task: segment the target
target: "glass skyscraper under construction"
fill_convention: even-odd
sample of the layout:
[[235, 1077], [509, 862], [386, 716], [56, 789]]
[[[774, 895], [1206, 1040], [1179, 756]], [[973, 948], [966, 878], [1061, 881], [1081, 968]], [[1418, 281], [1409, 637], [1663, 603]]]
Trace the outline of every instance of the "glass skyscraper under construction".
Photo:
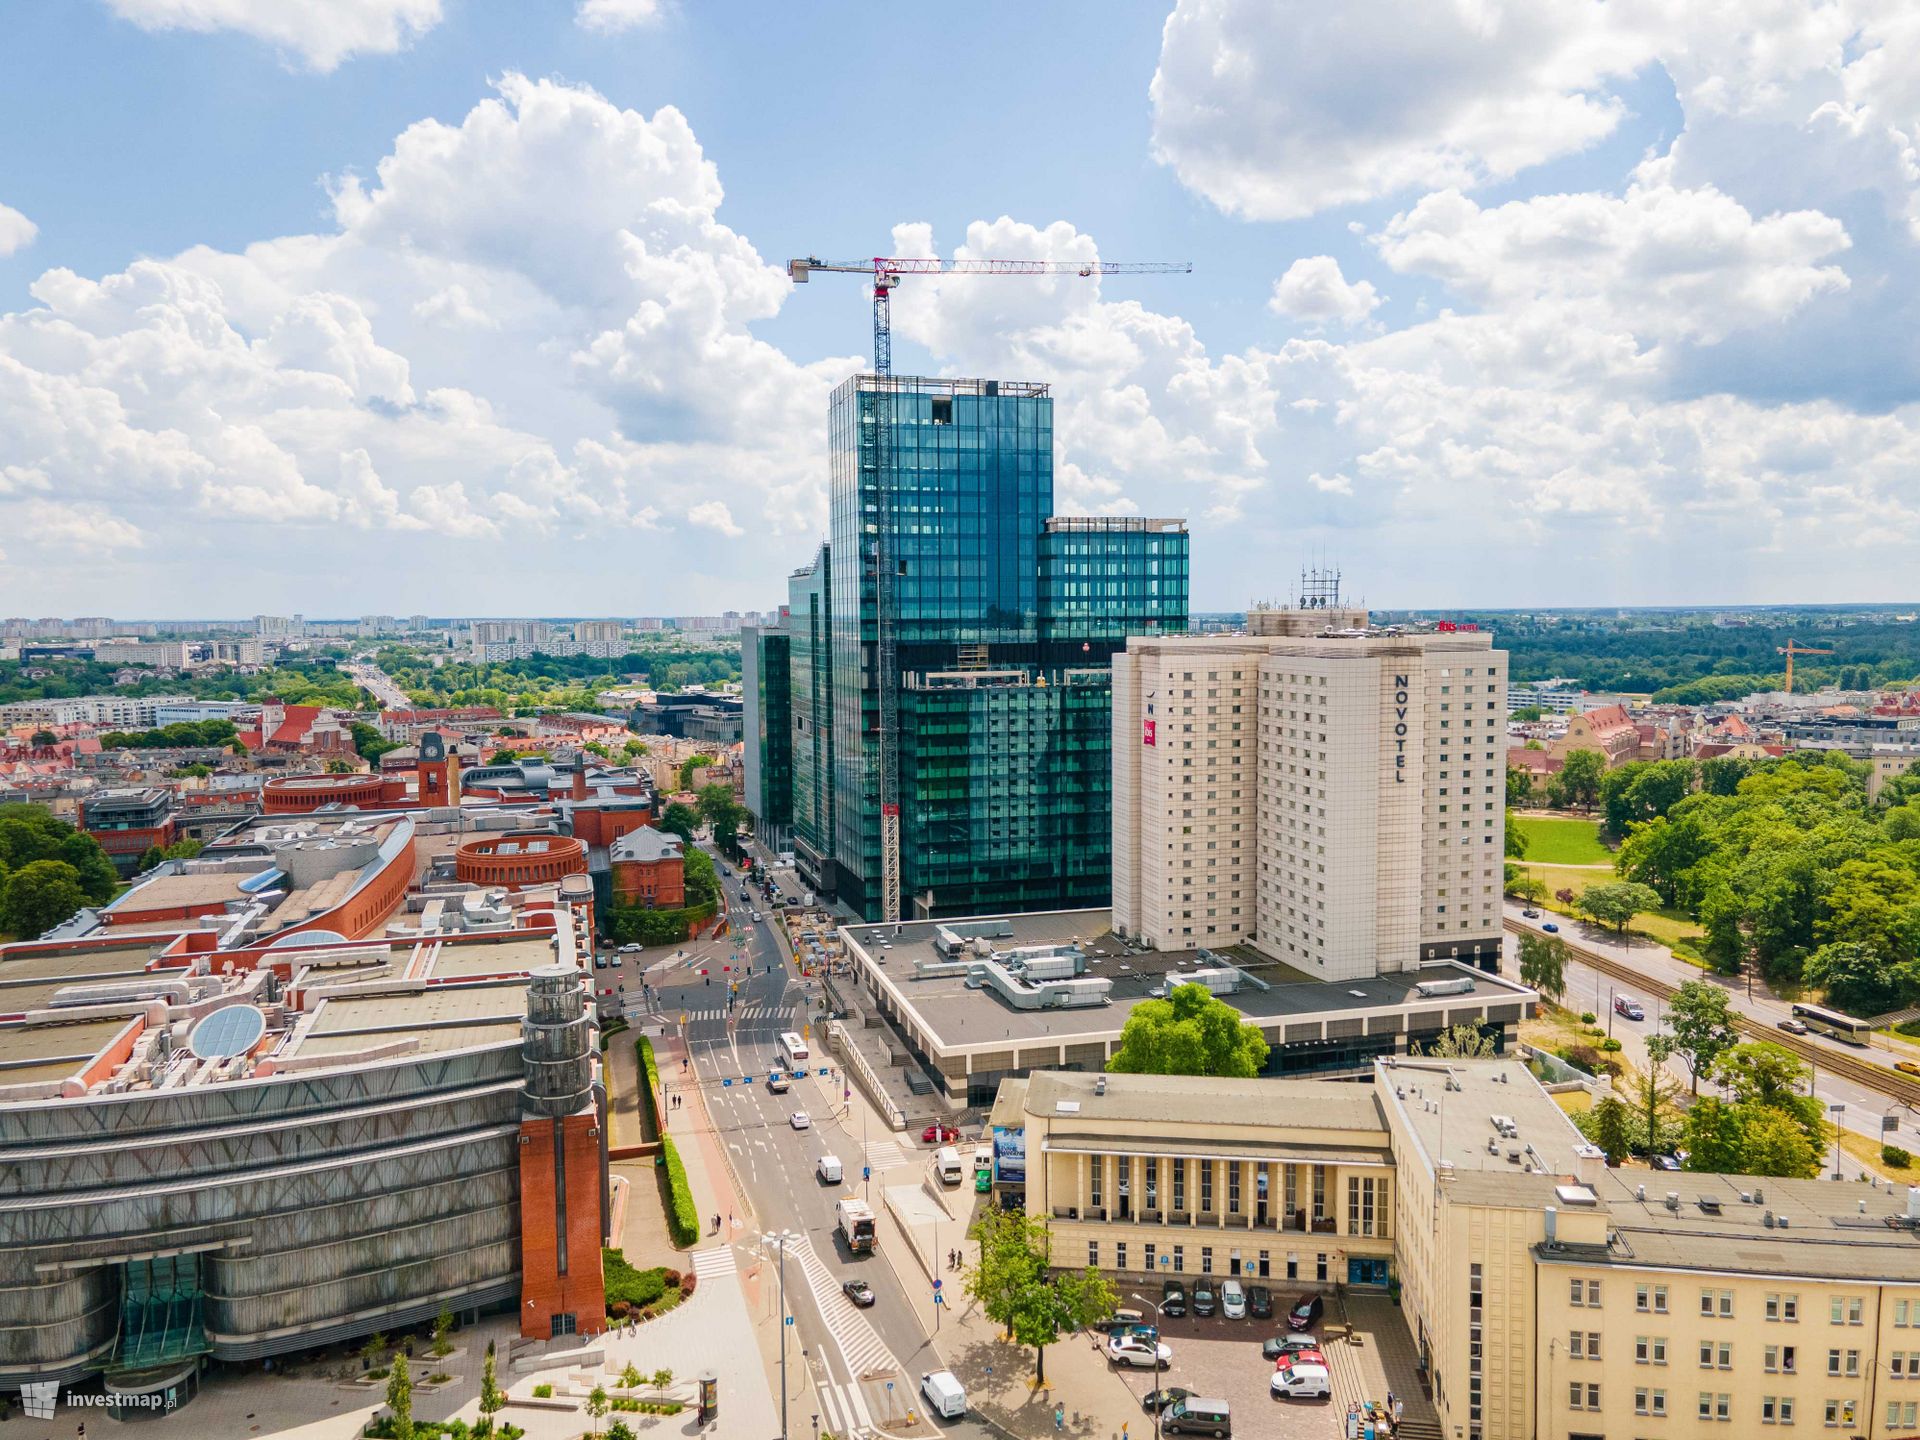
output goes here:
[[755, 683], [747, 687], [750, 805], [764, 841], [789, 839], [804, 880], [870, 920], [881, 916], [878, 575], [883, 492], [875, 441], [876, 415], [887, 415], [902, 837], [902, 916], [913, 918], [1106, 905], [1110, 886], [1110, 657], [1129, 637], [1186, 631], [1190, 550], [1182, 520], [1053, 516], [1053, 404], [1042, 384], [860, 375], [840, 385], [831, 398], [831, 538], [793, 578], [778, 626], [746, 635]]

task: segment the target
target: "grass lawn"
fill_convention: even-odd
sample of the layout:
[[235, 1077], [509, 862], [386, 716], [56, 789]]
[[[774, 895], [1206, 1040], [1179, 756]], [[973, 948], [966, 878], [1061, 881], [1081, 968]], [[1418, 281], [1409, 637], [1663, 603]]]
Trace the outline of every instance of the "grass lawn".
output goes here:
[[[1910, 1184], [1920, 1183], [1920, 1165], [1892, 1166], [1882, 1160], [1880, 1144], [1865, 1136], [1844, 1128], [1840, 1133], [1840, 1145], [1844, 1152], [1883, 1178]], [[1826, 1168], [1824, 1155], [1822, 1170]]]
[[1564, 865], [1611, 864], [1614, 855], [1599, 841], [1599, 823], [1587, 819], [1516, 816], [1512, 823], [1526, 838], [1528, 848], [1525, 860], [1544, 865]]
[[[1530, 875], [1547, 887], [1541, 903], [1545, 908], [1569, 916], [1575, 915], [1570, 907], [1562, 904], [1553, 897], [1562, 889], [1569, 890], [1577, 897], [1587, 886], [1617, 882], [1619, 877], [1608, 871], [1542, 864], [1520, 861], [1523, 873]], [[1698, 939], [1704, 935], [1703, 928], [1683, 911], [1673, 908], [1640, 914], [1630, 928], [1634, 937], [1650, 939], [1669, 946], [1680, 940]]]

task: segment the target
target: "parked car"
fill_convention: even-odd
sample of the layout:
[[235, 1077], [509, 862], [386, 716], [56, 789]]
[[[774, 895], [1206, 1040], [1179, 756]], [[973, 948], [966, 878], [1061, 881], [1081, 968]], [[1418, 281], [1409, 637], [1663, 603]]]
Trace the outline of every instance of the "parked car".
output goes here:
[[619, 947], [621, 953], [639, 953], [642, 948], [638, 943], [629, 943]]
[[947, 1124], [935, 1123], [927, 1126], [921, 1133], [921, 1142], [929, 1144], [950, 1144], [958, 1140], [959, 1132], [957, 1128]]
[[1270, 1382], [1271, 1393], [1278, 1398], [1325, 1398], [1331, 1395], [1330, 1374], [1325, 1364], [1302, 1363], [1295, 1365], [1283, 1365], [1275, 1371]]
[[1615, 995], [1613, 1002], [1614, 1013], [1634, 1021], [1645, 1020], [1645, 1012], [1640, 1002], [1631, 996], [1623, 995]]
[[1325, 1352], [1316, 1346], [1311, 1348], [1293, 1350], [1276, 1358], [1276, 1370], [1290, 1365], [1311, 1364], [1327, 1364]]
[[1217, 1297], [1211, 1281], [1203, 1279], [1197, 1282], [1192, 1293], [1192, 1308], [1195, 1317], [1210, 1317], [1215, 1313]]
[[1261, 1285], [1252, 1285], [1248, 1291], [1249, 1314], [1255, 1319], [1267, 1319], [1272, 1317], [1273, 1312], [1271, 1291], [1269, 1287]]
[[1164, 1369], [1171, 1364], [1173, 1353], [1169, 1345], [1134, 1335], [1115, 1335], [1110, 1337], [1106, 1347], [1108, 1357], [1114, 1364], [1132, 1367]]
[[1311, 1329], [1321, 1317], [1324, 1311], [1324, 1303], [1322, 1297], [1316, 1293], [1302, 1297], [1291, 1309], [1287, 1317], [1289, 1328], [1297, 1333]]
[[843, 1282], [842, 1291], [854, 1305], [863, 1308], [875, 1305], [876, 1297], [869, 1283], [865, 1280], [855, 1279]]
[[1796, 1018], [1789, 1017], [1776, 1022], [1777, 1028], [1785, 1032], [1800, 1035], [1808, 1034], [1808, 1027], [1804, 1022]]
[[809, 1114], [804, 1110], [799, 1110], [792, 1113], [790, 1117], [790, 1125], [795, 1130], [805, 1130], [810, 1128], [811, 1123]]
[[1230, 1278], [1222, 1283], [1220, 1295], [1222, 1314], [1229, 1319], [1244, 1319], [1247, 1314], [1247, 1300], [1246, 1291], [1239, 1280]]
[[1651, 1163], [1653, 1168], [1664, 1171], [1679, 1171], [1682, 1167], [1680, 1158], [1675, 1154], [1660, 1154], [1652, 1157]]
[[1522, 911], [1523, 918], [1536, 919], [1540, 917], [1541, 912], [1536, 909], [1528, 908]]
[[1179, 1281], [1169, 1280], [1163, 1283], [1163, 1297], [1159, 1313], [1164, 1317], [1175, 1317], [1184, 1316], [1187, 1312], [1187, 1295], [1183, 1284]]
[[1540, 927], [1544, 932], [1555, 934], [1559, 933], [1559, 926], [1555, 923], [1551, 922], [1547, 922]]
[[1310, 1333], [1271, 1337], [1263, 1342], [1262, 1349], [1263, 1358], [1272, 1361], [1277, 1361], [1288, 1355], [1318, 1349], [1318, 1339]]
[[1142, 1327], [1144, 1323], [1144, 1312], [1134, 1307], [1120, 1307], [1106, 1318], [1095, 1323], [1092, 1328], [1103, 1333], [1112, 1333], [1117, 1331]]
[[1189, 1397], [1193, 1392], [1181, 1387], [1164, 1387], [1150, 1391], [1143, 1397], [1142, 1408], [1147, 1414], [1152, 1414]]

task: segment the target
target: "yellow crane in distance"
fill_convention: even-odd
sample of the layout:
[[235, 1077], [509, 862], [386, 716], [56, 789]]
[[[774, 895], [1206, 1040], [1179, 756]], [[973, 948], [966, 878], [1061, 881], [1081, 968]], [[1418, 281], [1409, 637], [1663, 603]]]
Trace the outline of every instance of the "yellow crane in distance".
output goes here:
[[1785, 675], [1785, 689], [1787, 693], [1793, 693], [1794, 658], [1798, 655], [1830, 655], [1836, 652], [1830, 648], [1818, 648], [1799, 645], [1797, 641], [1790, 638], [1785, 647], [1777, 647], [1777, 652], [1787, 657]]

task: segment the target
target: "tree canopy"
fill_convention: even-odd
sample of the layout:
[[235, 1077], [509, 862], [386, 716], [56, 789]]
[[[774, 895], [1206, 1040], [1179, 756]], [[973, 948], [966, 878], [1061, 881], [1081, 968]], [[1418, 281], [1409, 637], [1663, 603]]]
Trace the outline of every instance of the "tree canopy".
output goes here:
[[1014, 1342], [1036, 1349], [1036, 1378], [1044, 1383], [1044, 1350], [1063, 1334], [1083, 1330], [1114, 1314], [1119, 1296], [1097, 1268], [1050, 1274], [1050, 1232], [1045, 1218], [995, 1207], [983, 1210], [968, 1233], [980, 1248], [976, 1265], [966, 1274], [965, 1289], [980, 1305], [987, 1317], [1003, 1327]]
[[1635, 915], [1660, 908], [1661, 898], [1651, 887], [1635, 882], [1622, 882], [1586, 886], [1575, 901], [1575, 909], [1598, 923], [1612, 925], [1624, 936]]
[[1522, 982], [1557, 1002], [1564, 996], [1566, 988], [1566, 966], [1569, 956], [1568, 946], [1560, 937], [1526, 932], [1521, 935], [1518, 946], [1519, 975]]
[[1667, 1001], [1666, 1021], [1672, 1052], [1685, 1058], [1690, 1073], [1693, 1091], [1697, 1093], [1700, 1078], [1711, 1070], [1717, 1060], [1737, 1043], [1738, 1039], [1727, 991], [1707, 981], [1689, 981], [1680, 986]]
[[1123, 1028], [1119, 1046], [1106, 1067], [1116, 1073], [1199, 1075], [1244, 1078], [1256, 1076], [1264, 1068], [1270, 1047], [1257, 1026], [1243, 1021], [1237, 1011], [1199, 984], [1173, 985], [1165, 999], [1148, 1000], [1135, 1007]]

